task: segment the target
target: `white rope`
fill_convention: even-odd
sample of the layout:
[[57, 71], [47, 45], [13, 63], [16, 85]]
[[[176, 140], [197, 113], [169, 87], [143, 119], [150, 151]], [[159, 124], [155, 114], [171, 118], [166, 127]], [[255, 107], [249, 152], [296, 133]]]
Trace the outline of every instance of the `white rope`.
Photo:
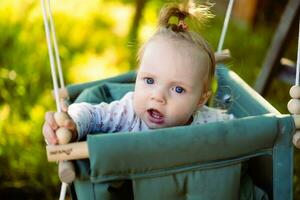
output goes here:
[[218, 46], [217, 51], [218, 52], [220, 53], [222, 50], [226, 34], [228, 26], [228, 25], [230, 18], [233, 6], [234, 0], [230, 0], [229, 3], [228, 7], [227, 8], [225, 19], [224, 21], [221, 35]]
[[65, 200], [66, 193], [67, 189], [67, 184], [63, 182], [62, 182], [60, 194], [59, 200]]
[[[53, 51], [50, 34], [47, 12], [45, 5], [45, 0], [41, 0], [41, 3], [43, 15], [43, 20], [45, 29], [47, 45], [48, 49], [50, 63], [52, 79], [53, 83], [55, 100], [58, 113], [59, 112], [61, 112], [61, 109], [59, 101], [58, 83], [56, 71], [55, 66]], [[58, 69], [60, 76], [60, 82], [62, 87], [64, 87], [63, 79], [62, 77], [62, 73], [59, 56], [56, 40], [56, 38], [53, 21], [52, 19], [52, 15], [50, 15], [50, 20], [52, 33], [52, 37], [54, 45], [56, 57], [56, 61], [58, 65]], [[61, 188], [61, 190], [59, 200], [64, 200], [66, 195], [67, 185], [66, 183], [62, 183]], [[50, 8], [50, 4], [49, 0], [48, 0], [48, 4], [49, 12], [51, 12]]]
[[296, 74], [296, 78], [295, 85], [299, 86], [300, 69], [300, 16], [299, 18], [299, 27], [298, 40], [298, 44], [297, 55], [297, 59]]
[[50, 23], [51, 29], [52, 39], [54, 46], [54, 50], [56, 58], [56, 62], [59, 75], [60, 84], [60, 88], [64, 88], [65, 87], [63, 75], [62, 70], [60, 58], [58, 46], [56, 37], [56, 33], [53, 19], [52, 14], [50, 0], [48, 0], [48, 5], [49, 13], [48, 11]]
[[50, 35], [49, 26], [47, 18], [47, 13], [44, 0], [41, 0], [41, 2], [43, 14], [44, 27], [45, 27], [46, 38], [48, 50], [50, 63], [52, 79], [54, 88], [54, 93], [57, 110], [59, 113], [61, 110], [61, 108], [59, 102], [58, 84], [56, 72], [55, 68], [55, 64], [54, 59], [52, 47]]

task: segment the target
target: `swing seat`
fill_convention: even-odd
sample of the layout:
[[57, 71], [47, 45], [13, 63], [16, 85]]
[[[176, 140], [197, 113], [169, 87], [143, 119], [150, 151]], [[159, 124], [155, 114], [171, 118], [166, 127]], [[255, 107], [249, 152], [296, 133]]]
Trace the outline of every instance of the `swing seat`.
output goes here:
[[[282, 115], [264, 99], [252, 89], [237, 75], [223, 65], [219, 65], [216, 71], [218, 89], [214, 98], [214, 105], [226, 109], [237, 118], [233, 120], [197, 125], [168, 128], [135, 133], [91, 134], [86, 137], [90, 158], [86, 160], [75, 160], [77, 177], [71, 186], [71, 195], [73, 199], [97, 199], [101, 200], [120, 199], [151, 200], [157, 199], [168, 200], [208, 200], [263, 199], [292, 200], [293, 152], [293, 147], [291, 141], [295, 130], [294, 119], [289, 115]], [[103, 101], [108, 102], [119, 99], [128, 91], [133, 90], [135, 77], [135, 72], [112, 78], [83, 84], [71, 85], [67, 87], [71, 102], [85, 102], [98, 103]]]

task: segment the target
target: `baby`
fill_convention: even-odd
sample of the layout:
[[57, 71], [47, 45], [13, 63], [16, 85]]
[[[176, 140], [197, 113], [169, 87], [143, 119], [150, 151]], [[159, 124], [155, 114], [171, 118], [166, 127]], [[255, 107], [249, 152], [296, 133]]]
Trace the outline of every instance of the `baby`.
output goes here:
[[[198, 19], [209, 15], [208, 7], [198, 6], [190, 3], [183, 5], [174, 5], [163, 8], [160, 15], [158, 30], [141, 49], [138, 56], [139, 60], [139, 65], [134, 92], [129, 92], [121, 99], [108, 104], [104, 103], [93, 105], [86, 103], [73, 104], [69, 106], [68, 113], [72, 120], [67, 120], [65, 127], [69, 129], [78, 141], [89, 133], [101, 132], [142, 131], [152, 129], [198, 124], [227, 120], [233, 118], [222, 110], [206, 107], [205, 105], [211, 94], [211, 83], [214, 75], [215, 67], [215, 60], [214, 53], [207, 42], [198, 34], [190, 30], [186, 23], [186, 18]], [[47, 112], [43, 130], [44, 138], [51, 144], [58, 144], [55, 132], [59, 126], [55, 123], [53, 112]], [[176, 23], [172, 25], [170, 17], [178, 19]]]

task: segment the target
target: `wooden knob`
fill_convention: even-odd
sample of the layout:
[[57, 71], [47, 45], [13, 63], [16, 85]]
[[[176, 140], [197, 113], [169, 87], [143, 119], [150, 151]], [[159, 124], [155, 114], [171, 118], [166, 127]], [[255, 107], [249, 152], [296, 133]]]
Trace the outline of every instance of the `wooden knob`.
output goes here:
[[293, 117], [296, 129], [300, 129], [300, 115], [292, 115], [292, 117]]
[[55, 120], [58, 125], [59, 126], [63, 126], [65, 121], [68, 119], [69, 119], [69, 117], [67, 113], [63, 112], [55, 112], [54, 114], [54, 118]]
[[76, 177], [75, 168], [73, 163], [69, 161], [62, 161], [60, 162], [59, 163], [59, 168], [58, 166], [59, 173], [59, 177], [62, 182], [70, 184], [68, 183], [70, 183], [74, 181]]
[[295, 85], [291, 87], [289, 93], [291, 97], [296, 99], [300, 99], [300, 86], [296, 85]]
[[300, 114], [300, 100], [298, 99], [292, 99], [288, 102], [287, 107], [290, 113], [295, 114]]
[[56, 132], [57, 137], [58, 139], [58, 143], [61, 144], [66, 144], [70, 142], [72, 138], [72, 133], [69, 129], [62, 127], [60, 127]]
[[225, 50], [220, 51], [222, 52], [215, 52], [214, 56], [215, 55], [216, 64], [217, 63], [221, 63], [229, 60], [230, 58], [231, 60], [231, 54], [229, 49], [225, 49]]
[[296, 148], [300, 149], [300, 131], [296, 131], [296, 132], [293, 137], [293, 144], [294, 144]]

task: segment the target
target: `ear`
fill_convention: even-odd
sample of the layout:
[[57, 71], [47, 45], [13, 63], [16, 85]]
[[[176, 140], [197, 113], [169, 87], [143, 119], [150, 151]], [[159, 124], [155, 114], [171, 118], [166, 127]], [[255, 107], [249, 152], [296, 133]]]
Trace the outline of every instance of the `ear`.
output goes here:
[[203, 106], [208, 100], [210, 97], [212, 93], [211, 91], [206, 91], [208, 92], [203, 93], [199, 100], [198, 105], [199, 108]]

